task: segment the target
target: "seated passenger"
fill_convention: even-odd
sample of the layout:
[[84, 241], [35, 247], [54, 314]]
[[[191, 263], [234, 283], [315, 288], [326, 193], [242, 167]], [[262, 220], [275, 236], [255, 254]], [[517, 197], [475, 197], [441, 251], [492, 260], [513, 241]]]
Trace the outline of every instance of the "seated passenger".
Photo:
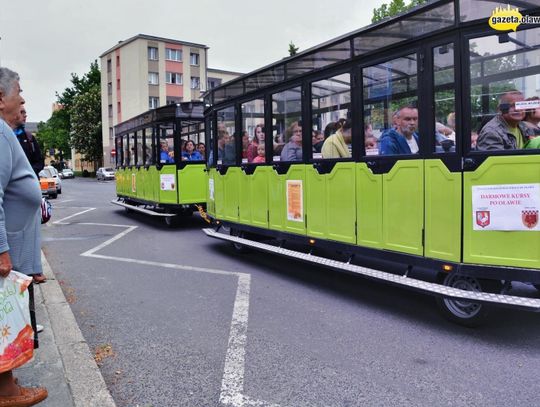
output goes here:
[[365, 136], [364, 146], [365, 144], [365, 150], [366, 156], [371, 155], [378, 155], [379, 151], [377, 145], [377, 140], [373, 134], [369, 135], [366, 131], [364, 138]]
[[234, 142], [234, 138], [230, 136], [229, 132], [226, 130], [218, 130], [218, 161], [222, 162], [218, 164], [233, 165], [236, 163], [236, 154]]
[[379, 151], [381, 155], [413, 154], [417, 154], [419, 150], [418, 141], [418, 135], [416, 132], [418, 124], [418, 110], [413, 106], [402, 106], [393, 114], [393, 123], [395, 127], [385, 131], [381, 136], [379, 143]]
[[[532, 133], [528, 135], [530, 137], [534, 135], [534, 137], [540, 135], [540, 107], [526, 111], [524, 124], [530, 129]], [[527, 99], [527, 101], [536, 101], [540, 105], [540, 97], [532, 97]]]
[[318, 130], [313, 130], [312, 135], [312, 142], [313, 152], [318, 153], [320, 153], [325, 139], [323, 132], [322, 132]]
[[332, 158], [350, 158], [352, 153], [348, 150], [352, 140], [351, 127], [351, 120], [340, 119], [336, 124], [337, 129], [334, 134], [333, 134], [325, 140], [321, 151], [323, 158], [327, 159]]
[[286, 132], [286, 137], [287, 143], [284, 145], [280, 155], [281, 161], [302, 161], [302, 128], [299, 122], [293, 122], [289, 127]]
[[265, 147], [263, 143], [260, 143], [257, 147], [257, 153], [258, 155], [251, 161], [254, 163], [265, 163]]
[[258, 147], [260, 144], [264, 144], [265, 138], [264, 129], [262, 124], [257, 124], [254, 129], [253, 133], [253, 138], [247, 149], [247, 156], [248, 162], [253, 162], [258, 155]]
[[206, 152], [205, 143], [201, 142], [197, 145], [197, 150], [201, 155], [204, 160], [206, 157]]
[[523, 94], [516, 90], [503, 93], [499, 98], [498, 114], [489, 121], [480, 131], [477, 141], [477, 150], [482, 151], [518, 149], [522, 149], [527, 141], [528, 136], [531, 132], [523, 122], [526, 113], [522, 110], [516, 110], [515, 103], [524, 100]]
[[182, 153], [182, 160], [186, 161], [192, 161], [203, 160], [203, 158], [200, 153], [196, 151], [194, 142], [190, 140], [187, 140], [184, 147], [184, 151]]
[[162, 140], [160, 143], [160, 163], [174, 163], [174, 153], [171, 151], [169, 151], [168, 142], [167, 140]]

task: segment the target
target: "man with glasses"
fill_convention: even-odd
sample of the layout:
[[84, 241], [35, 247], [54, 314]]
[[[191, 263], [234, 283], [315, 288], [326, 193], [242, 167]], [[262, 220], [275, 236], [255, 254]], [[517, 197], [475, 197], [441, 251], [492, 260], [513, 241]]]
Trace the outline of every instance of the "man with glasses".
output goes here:
[[516, 102], [524, 101], [525, 99], [522, 93], [516, 90], [512, 90], [504, 93], [500, 96], [497, 115], [484, 125], [478, 136], [476, 147], [478, 151], [509, 150], [522, 149], [529, 138], [529, 131], [527, 127], [523, 122], [525, 118], [525, 110], [516, 109]]

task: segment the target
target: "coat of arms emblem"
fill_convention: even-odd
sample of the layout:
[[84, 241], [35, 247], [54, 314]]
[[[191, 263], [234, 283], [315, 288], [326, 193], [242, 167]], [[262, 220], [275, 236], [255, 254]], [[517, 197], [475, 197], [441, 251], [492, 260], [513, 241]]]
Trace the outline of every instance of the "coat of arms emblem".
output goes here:
[[477, 225], [483, 228], [489, 225], [490, 223], [490, 211], [476, 211], [476, 221]]
[[530, 229], [533, 229], [538, 223], [538, 217], [539, 211], [537, 210], [523, 210], [522, 213], [522, 221], [525, 226]]

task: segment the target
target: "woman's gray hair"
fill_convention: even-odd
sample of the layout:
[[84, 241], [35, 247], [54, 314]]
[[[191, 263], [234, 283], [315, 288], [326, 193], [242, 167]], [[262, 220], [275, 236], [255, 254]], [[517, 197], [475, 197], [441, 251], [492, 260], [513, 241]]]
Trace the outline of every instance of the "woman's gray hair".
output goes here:
[[15, 83], [20, 80], [19, 75], [15, 72], [9, 69], [4, 67], [0, 67], [0, 92], [2, 95], [9, 96], [14, 91], [15, 87]]

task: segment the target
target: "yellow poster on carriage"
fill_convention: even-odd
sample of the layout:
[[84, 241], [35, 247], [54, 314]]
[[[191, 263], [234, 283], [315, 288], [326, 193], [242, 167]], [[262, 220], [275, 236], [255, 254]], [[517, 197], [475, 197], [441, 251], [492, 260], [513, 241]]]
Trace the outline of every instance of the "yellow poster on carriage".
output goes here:
[[302, 180], [287, 180], [286, 185], [287, 214], [288, 221], [303, 222], [304, 218], [303, 207], [303, 189]]

